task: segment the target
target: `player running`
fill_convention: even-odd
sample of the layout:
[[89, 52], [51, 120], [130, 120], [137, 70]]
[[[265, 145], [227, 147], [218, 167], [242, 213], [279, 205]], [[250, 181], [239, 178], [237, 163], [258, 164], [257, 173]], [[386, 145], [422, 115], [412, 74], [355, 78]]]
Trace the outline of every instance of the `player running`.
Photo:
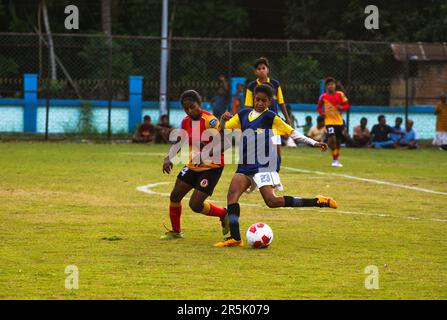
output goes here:
[[325, 120], [325, 124], [328, 134], [328, 144], [332, 151], [332, 155], [333, 159], [332, 164], [333, 167], [342, 167], [343, 165], [339, 162], [340, 150], [340, 145], [343, 134], [343, 130], [344, 126], [343, 122], [342, 111], [349, 109], [349, 105], [348, 100], [343, 92], [336, 90], [335, 78], [328, 77], [325, 81], [325, 92], [320, 96], [317, 109], [320, 115], [324, 116]]
[[[212, 136], [206, 141], [193, 141], [196, 135], [199, 140], [204, 130], [211, 129], [219, 130], [220, 126], [218, 119], [210, 113], [201, 109], [201, 97], [195, 90], [187, 90], [181, 95], [180, 100], [183, 108], [187, 116], [182, 120], [180, 128], [186, 131], [190, 149], [189, 161], [183, 168], [178, 175], [173, 189], [170, 195], [169, 213], [171, 222], [172, 229], [161, 236], [161, 240], [167, 240], [183, 238], [183, 233], [181, 229], [182, 200], [191, 189], [195, 189], [191, 197], [189, 203], [190, 208], [195, 212], [210, 216], [215, 216], [219, 217], [222, 225], [222, 231], [225, 236], [229, 231], [228, 218], [226, 209], [214, 205], [205, 200], [211, 195], [221, 176], [224, 165], [223, 153], [220, 154], [220, 161], [209, 162], [203, 163], [203, 161], [193, 161], [192, 156], [192, 149], [194, 144], [199, 145], [201, 150], [212, 141]], [[181, 138], [179, 136], [176, 144], [171, 147], [163, 163], [163, 173], [169, 174], [173, 168], [173, 164], [171, 160], [176, 154]]]
[[[269, 155], [267, 161], [262, 159], [258, 150], [267, 149], [271, 152], [277, 149], [271, 146], [273, 134], [290, 135], [294, 141], [307, 144], [325, 151], [328, 145], [313, 140], [297, 132], [273, 112], [269, 110], [273, 97], [273, 90], [269, 85], [263, 84], [254, 88], [254, 108], [242, 110], [231, 118], [228, 112], [222, 116], [221, 127], [228, 129], [242, 129], [242, 153], [240, 157], [240, 162], [230, 184], [227, 196], [227, 206], [231, 236], [224, 241], [214, 244], [218, 247], [243, 246], [239, 226], [240, 207], [238, 202], [241, 195], [248, 189], [258, 188], [267, 206], [271, 208], [286, 207], [325, 207], [336, 208], [337, 204], [334, 199], [319, 195], [314, 198], [308, 199], [290, 196], [277, 196], [274, 191], [275, 188], [280, 189], [281, 183], [277, 170], [278, 163], [277, 154]], [[257, 133], [249, 137], [243, 137], [246, 131]], [[255, 159], [251, 162], [247, 159]]]

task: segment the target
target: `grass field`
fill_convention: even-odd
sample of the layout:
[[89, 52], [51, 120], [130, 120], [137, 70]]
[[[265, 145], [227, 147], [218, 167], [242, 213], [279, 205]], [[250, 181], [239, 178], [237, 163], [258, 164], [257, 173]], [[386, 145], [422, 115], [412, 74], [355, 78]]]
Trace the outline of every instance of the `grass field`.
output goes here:
[[[447, 193], [447, 153], [432, 149], [411, 151], [399, 150], [342, 150], [343, 168], [330, 168], [330, 154], [307, 148], [284, 150], [283, 157], [282, 181], [285, 187], [283, 194], [310, 197], [321, 193], [332, 196], [339, 202], [339, 209], [270, 209], [263, 205], [259, 193], [243, 196], [242, 201], [241, 228], [244, 232], [251, 223], [262, 221], [272, 226], [275, 238], [270, 248], [263, 250], [244, 248], [216, 248], [211, 245], [221, 239], [220, 226], [217, 219], [193, 213], [184, 201], [183, 224], [185, 239], [168, 242], [158, 240], [164, 230], [163, 223], [169, 226], [168, 198], [160, 193], [169, 193], [180, 166], [176, 166], [170, 177], [161, 173], [162, 158], [168, 147], [153, 145], [45, 143], [0, 143], [0, 242], [0, 299], [320, 299], [447, 299], [447, 194], [438, 194], [353, 179], [359, 177], [383, 181]], [[66, 265], [76, 265], [79, 270], [79, 290], [67, 290], [64, 286]], [[223, 201], [235, 166], [226, 167], [212, 200]], [[373, 264], [379, 268], [379, 290], [366, 290], [364, 284], [366, 276], [364, 268]], [[152, 188], [154, 195], [138, 191], [136, 187], [160, 182], [169, 182]], [[294, 171], [289, 168], [349, 175], [345, 177]]]

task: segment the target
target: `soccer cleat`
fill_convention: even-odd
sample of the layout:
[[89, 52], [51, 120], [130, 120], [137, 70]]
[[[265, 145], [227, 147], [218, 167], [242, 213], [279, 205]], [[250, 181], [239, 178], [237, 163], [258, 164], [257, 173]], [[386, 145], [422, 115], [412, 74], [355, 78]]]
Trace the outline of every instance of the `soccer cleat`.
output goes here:
[[230, 228], [228, 214], [224, 215], [226, 216], [220, 218], [220, 220], [222, 228], [222, 233], [224, 236], [228, 234], [230, 232]]
[[315, 197], [317, 200], [317, 206], [320, 207], [328, 207], [336, 209], [337, 207], [337, 203], [333, 198], [327, 197], [320, 195], [319, 195]]
[[167, 231], [164, 235], [160, 237], [160, 240], [168, 240], [179, 239], [183, 238], [183, 232], [178, 233], [174, 231], [170, 230], [172, 231]]
[[243, 239], [238, 241], [230, 237], [229, 237], [225, 239], [225, 240], [214, 244], [215, 247], [232, 247], [236, 246], [239, 247], [243, 247], [244, 245]]
[[332, 166], [335, 167], [343, 167], [343, 165], [337, 160], [333, 160], [332, 162]]

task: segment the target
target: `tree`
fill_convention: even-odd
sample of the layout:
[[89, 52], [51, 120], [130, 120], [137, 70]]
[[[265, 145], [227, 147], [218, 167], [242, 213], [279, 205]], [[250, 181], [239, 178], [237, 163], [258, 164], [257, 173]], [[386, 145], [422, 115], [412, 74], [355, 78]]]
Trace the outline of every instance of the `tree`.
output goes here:
[[246, 10], [240, 5], [238, 1], [230, 0], [198, 1], [194, 0], [181, 0], [176, 3], [176, 15], [173, 24], [173, 36], [194, 37], [243, 37], [248, 28], [248, 15]]
[[[85, 74], [85, 78], [96, 79], [108, 79], [108, 73], [109, 58], [108, 51], [108, 37], [93, 37], [88, 40], [88, 44], [83, 48], [79, 55], [85, 68], [83, 72]], [[111, 77], [114, 79], [125, 79], [128, 75], [133, 74], [133, 63], [132, 54], [122, 49], [120, 45], [114, 41], [112, 43], [113, 57], [111, 63]]]
[[320, 66], [319, 61], [315, 59], [310, 56], [300, 56], [292, 53], [280, 59], [280, 79], [293, 79], [297, 81], [309, 83], [316, 83], [324, 77], [323, 73]]
[[404, 5], [401, 1], [391, 0], [378, 0], [373, 3], [379, 8], [379, 30], [365, 30], [364, 25], [365, 14], [364, 10], [366, 6], [365, 2], [360, 0], [334, 1], [329, 2], [321, 0], [307, 1], [286, 0], [285, 33], [288, 38], [302, 39], [361, 40], [375, 40], [399, 42], [411, 42], [424, 41], [429, 42], [438, 41], [443, 42], [447, 33], [447, 4], [443, 1], [436, 0], [418, 1], [407, 1]]
[[0, 2], [0, 30], [4, 28], [5, 28], [6, 13], [4, 5]]
[[18, 76], [18, 73], [19, 67], [15, 61], [11, 58], [4, 57], [3, 55], [0, 55], [0, 78], [9, 77], [14, 77]]
[[104, 33], [109, 36], [112, 34], [112, 24], [111, 5], [111, 1], [109, 0], [101, 0], [101, 15], [102, 29], [103, 33]]

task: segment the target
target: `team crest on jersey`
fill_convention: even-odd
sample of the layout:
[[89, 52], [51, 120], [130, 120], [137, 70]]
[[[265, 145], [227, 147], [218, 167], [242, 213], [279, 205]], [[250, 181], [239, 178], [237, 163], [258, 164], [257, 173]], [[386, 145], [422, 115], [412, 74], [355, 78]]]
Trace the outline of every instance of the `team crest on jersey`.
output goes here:
[[264, 134], [265, 130], [266, 129], [261, 128], [257, 128], [256, 131], [257, 134]]
[[209, 126], [212, 128], [214, 128], [215, 127], [217, 123], [217, 119], [213, 119], [209, 122]]
[[200, 185], [203, 189], [204, 188], [208, 186], [208, 180], [206, 179], [204, 179], [200, 181]]

